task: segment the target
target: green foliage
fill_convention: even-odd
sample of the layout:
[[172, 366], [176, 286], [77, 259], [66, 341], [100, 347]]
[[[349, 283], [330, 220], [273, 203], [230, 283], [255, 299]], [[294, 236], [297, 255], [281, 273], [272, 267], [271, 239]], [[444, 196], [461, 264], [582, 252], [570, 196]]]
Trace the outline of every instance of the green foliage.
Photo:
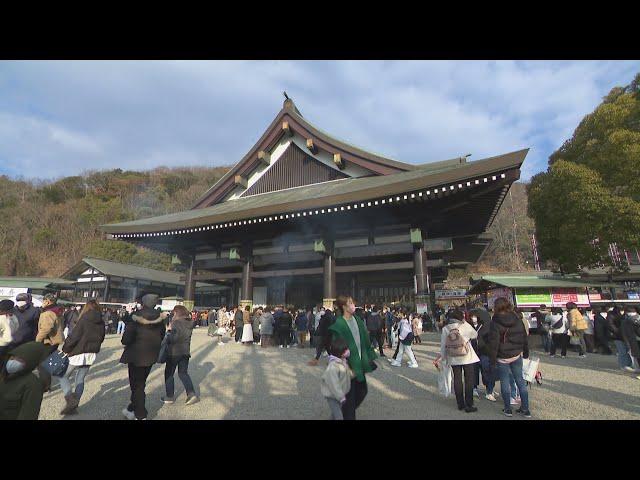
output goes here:
[[556, 263], [563, 271], [574, 272], [581, 268], [602, 265], [617, 269], [608, 253], [608, 243], [615, 243], [622, 249], [640, 248], [640, 190], [637, 179], [640, 166], [640, 73], [627, 87], [614, 87], [600, 105], [580, 122], [572, 137], [550, 156], [548, 171], [533, 177], [529, 190], [529, 212], [535, 222], [541, 257]]

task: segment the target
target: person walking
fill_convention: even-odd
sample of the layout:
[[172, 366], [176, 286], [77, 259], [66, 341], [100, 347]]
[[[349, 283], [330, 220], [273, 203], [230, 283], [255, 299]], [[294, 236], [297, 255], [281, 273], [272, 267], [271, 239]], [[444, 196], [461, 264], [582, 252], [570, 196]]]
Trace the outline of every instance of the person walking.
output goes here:
[[328, 308], [326, 309], [323, 308], [323, 314], [320, 320], [318, 327], [316, 330], [316, 340], [315, 344], [316, 352], [315, 358], [309, 361], [307, 365], [314, 366], [318, 365], [320, 357], [323, 352], [329, 353], [331, 341], [331, 335], [329, 328], [335, 321], [335, 316], [332, 310]]
[[513, 311], [513, 307], [507, 299], [501, 297], [496, 299], [494, 307], [495, 313], [493, 317], [489, 334], [489, 349], [491, 365], [496, 366], [501, 385], [501, 392], [504, 404], [503, 414], [509, 417], [513, 415], [510, 402], [512, 395], [511, 378], [513, 378], [520, 394], [521, 402], [521, 407], [516, 410], [517, 413], [528, 418], [532, 417], [529, 408], [528, 390], [523, 377], [523, 358], [529, 358], [528, 337], [523, 323]]
[[166, 404], [173, 404], [175, 401], [175, 390], [174, 375], [177, 367], [179, 377], [184, 387], [186, 394], [186, 405], [191, 405], [198, 402], [199, 398], [196, 394], [193, 383], [188, 371], [190, 356], [190, 347], [194, 323], [191, 318], [187, 309], [181, 305], [176, 305], [172, 311], [172, 318], [167, 327], [167, 335], [168, 353], [164, 371], [165, 387], [166, 396], [160, 398]]
[[126, 326], [121, 342], [125, 347], [119, 363], [127, 364], [131, 393], [129, 405], [122, 410], [123, 415], [130, 420], [145, 420], [148, 414], [145, 404], [146, 396], [145, 392], [146, 382], [153, 365], [157, 362], [161, 344], [165, 334], [164, 315], [155, 309], [159, 298], [156, 294], [147, 294], [142, 297], [143, 308], [131, 315], [131, 321]]
[[472, 310], [472, 322], [475, 315], [479, 325], [477, 332], [477, 353], [480, 359], [480, 368], [483, 385], [485, 386], [485, 398], [492, 402], [496, 402], [498, 394], [495, 390], [495, 386], [497, 375], [496, 369], [491, 365], [489, 347], [489, 334], [491, 326], [491, 319], [488, 315], [479, 315]]
[[42, 381], [32, 371], [50, 355], [50, 348], [42, 342], [29, 341], [13, 348], [8, 353], [7, 361], [0, 369], [0, 420], [38, 420], [44, 390]]
[[325, 371], [322, 376], [321, 392], [327, 401], [332, 415], [332, 420], [343, 420], [342, 406], [346, 401], [346, 397], [351, 387], [351, 381], [353, 377], [353, 372], [349, 366], [348, 359], [350, 356], [350, 351], [347, 342], [341, 338], [337, 338], [330, 347], [329, 363]]
[[217, 323], [218, 316], [214, 308], [210, 309], [207, 315], [207, 322], [208, 326], [207, 333], [208, 336], [213, 336], [215, 332]]
[[569, 338], [567, 334], [567, 325], [565, 317], [563, 315], [562, 309], [555, 307], [551, 309], [551, 314], [547, 316], [545, 320], [549, 326], [549, 330], [551, 334], [550, 356], [555, 357], [558, 346], [561, 348], [561, 354], [562, 358], [566, 358], [567, 347], [569, 342]]
[[260, 340], [262, 348], [267, 348], [271, 342], [274, 330], [274, 320], [272, 312], [271, 314], [271, 309], [268, 305], [262, 312], [259, 318], [260, 328]]
[[16, 296], [14, 312], [18, 320], [18, 328], [13, 338], [11, 347], [16, 347], [28, 342], [35, 341], [38, 329], [38, 322], [41, 309], [33, 305], [31, 293], [21, 293]]
[[350, 389], [346, 396], [345, 401], [342, 405], [342, 412], [345, 420], [356, 420], [356, 409], [360, 406], [367, 394], [366, 374], [374, 370], [377, 366], [374, 361], [377, 357], [365, 326], [362, 320], [354, 315], [356, 307], [352, 297], [341, 295], [336, 299], [336, 304], [339, 314], [329, 329], [332, 335], [332, 342], [339, 338], [344, 339], [349, 347], [350, 355], [347, 362], [354, 373], [354, 377], [351, 381]]
[[388, 348], [392, 348], [392, 329], [394, 325], [394, 317], [389, 307], [385, 306], [383, 309], [383, 313], [384, 317], [385, 327], [387, 338], [387, 344]]
[[568, 302], [567, 305], [568, 312], [567, 317], [569, 325], [569, 330], [572, 336], [574, 336], [579, 340], [578, 351], [579, 358], [585, 358], [586, 345], [584, 335], [588, 327], [588, 325], [584, 318], [582, 313], [578, 309], [577, 305], [572, 302]]
[[409, 368], [418, 368], [418, 364], [411, 347], [413, 340], [414, 333], [413, 333], [411, 324], [405, 314], [403, 312], [399, 325], [399, 349], [394, 361], [390, 362], [392, 366], [397, 367], [401, 366], [404, 354], [406, 353], [410, 361], [408, 365]]
[[454, 391], [458, 408], [468, 413], [472, 413], [478, 411], [474, 404], [473, 392], [474, 382], [474, 364], [480, 361], [478, 357], [470, 343], [471, 340], [477, 338], [477, 332], [471, 325], [464, 320], [464, 315], [459, 309], [449, 312], [450, 323], [442, 327], [440, 352], [434, 363], [437, 369], [443, 361], [452, 367]]
[[[57, 304], [57, 297], [51, 293], [44, 296], [42, 309], [38, 321], [38, 331], [35, 340], [48, 346], [50, 356], [64, 342], [63, 331], [63, 320], [62, 316], [64, 309]], [[48, 371], [39, 365], [38, 370], [39, 376], [45, 387], [45, 392], [49, 391], [51, 386], [51, 376]]]
[[[62, 346], [62, 350], [69, 358], [69, 366], [64, 375], [58, 378], [66, 404], [59, 415], [65, 415], [76, 413], [84, 388], [87, 373], [95, 361], [105, 337], [104, 325], [100, 312], [100, 306], [95, 299], [90, 299], [85, 305], [76, 324]], [[72, 392], [70, 379], [75, 371], [75, 388]]]
[[377, 345], [380, 357], [385, 357], [383, 349], [384, 347], [384, 342], [383, 333], [384, 321], [380, 313], [379, 307], [374, 305], [371, 312], [366, 320], [366, 324], [369, 335], [372, 340], [375, 349]]

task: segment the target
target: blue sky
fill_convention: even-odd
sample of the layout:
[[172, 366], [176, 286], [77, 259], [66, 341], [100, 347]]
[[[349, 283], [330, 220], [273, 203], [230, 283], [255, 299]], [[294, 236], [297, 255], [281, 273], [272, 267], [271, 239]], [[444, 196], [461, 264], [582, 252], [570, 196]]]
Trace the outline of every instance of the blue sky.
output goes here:
[[330, 134], [371, 151], [409, 163], [422, 163], [446, 159], [471, 153], [474, 160], [527, 147], [532, 148], [523, 167], [523, 180], [546, 168], [548, 156], [568, 138], [584, 115], [592, 111], [613, 86], [627, 85], [640, 70], [640, 61], [200, 61], [0, 61], [0, 173], [14, 177], [51, 179], [90, 170], [116, 168], [140, 170], [159, 166], [226, 165], [236, 163], [261, 135], [282, 106], [284, 89], [309, 121]]

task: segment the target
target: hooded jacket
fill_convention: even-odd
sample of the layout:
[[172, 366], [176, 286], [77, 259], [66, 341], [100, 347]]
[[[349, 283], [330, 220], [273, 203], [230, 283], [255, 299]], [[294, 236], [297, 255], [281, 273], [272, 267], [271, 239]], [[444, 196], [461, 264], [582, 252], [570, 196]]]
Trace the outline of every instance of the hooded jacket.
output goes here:
[[349, 367], [347, 362], [330, 354], [328, 366], [322, 376], [321, 391], [322, 395], [326, 398], [332, 398], [338, 401], [342, 401], [350, 389], [352, 377], [353, 373]]
[[38, 332], [35, 341], [44, 343], [46, 345], [60, 345], [64, 342], [63, 331], [63, 317], [62, 317], [64, 309], [60, 306], [56, 305], [51, 305], [51, 306], [44, 308], [40, 314], [38, 322]]
[[43, 394], [43, 385], [39, 378], [31, 372], [48, 356], [50, 349], [42, 343], [33, 341], [19, 346], [11, 350], [9, 354], [24, 361], [26, 365], [24, 369], [9, 376], [4, 368], [0, 380], [0, 420], [38, 420]]
[[193, 329], [195, 324], [189, 317], [181, 317], [176, 314], [171, 322], [171, 333], [167, 341], [168, 343], [168, 353], [170, 357], [178, 358], [184, 356], [190, 357], [190, 347]]
[[503, 359], [512, 358], [522, 354], [524, 358], [528, 358], [529, 354], [528, 339], [524, 325], [518, 316], [512, 312], [505, 312], [493, 316], [489, 336], [489, 356], [491, 364], [495, 365], [498, 358]]
[[40, 308], [35, 307], [30, 303], [28, 303], [25, 309], [21, 310], [17, 307], [13, 310], [18, 320], [18, 329], [15, 333], [12, 345], [17, 346], [21, 345], [24, 343], [34, 341], [36, 337], [38, 329], [38, 321], [40, 313]]
[[90, 310], [81, 316], [64, 343], [62, 351], [69, 356], [73, 356], [85, 353], [98, 353], [105, 336], [105, 332], [104, 323], [99, 312], [95, 310]]
[[119, 363], [131, 364], [138, 366], [151, 366], [157, 362], [157, 360], [162, 340], [165, 334], [165, 329], [164, 320], [160, 313], [156, 310], [145, 306], [140, 310], [131, 315], [132, 321], [127, 324], [123, 335], [121, 341], [125, 348]]

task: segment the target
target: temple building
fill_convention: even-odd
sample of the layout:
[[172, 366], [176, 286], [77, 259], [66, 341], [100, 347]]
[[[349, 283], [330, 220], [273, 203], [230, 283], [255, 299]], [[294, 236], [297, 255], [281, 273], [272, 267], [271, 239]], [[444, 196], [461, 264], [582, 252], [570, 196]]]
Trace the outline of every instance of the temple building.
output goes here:
[[331, 304], [339, 293], [351, 295], [360, 303], [385, 303], [398, 302], [424, 309], [433, 302], [433, 284], [446, 278], [448, 268], [460, 268], [477, 261], [491, 241], [487, 232], [511, 185], [517, 180], [528, 149], [471, 162], [465, 157], [416, 165], [401, 162], [368, 152], [330, 136], [307, 121], [288, 97], [281, 110], [251, 150], [196, 202], [191, 210], [133, 221], [101, 226], [108, 237], [142, 245], [175, 255], [186, 267], [184, 297], [193, 303], [196, 280], [228, 287], [227, 303], [243, 305], [286, 304], [300, 305]]

